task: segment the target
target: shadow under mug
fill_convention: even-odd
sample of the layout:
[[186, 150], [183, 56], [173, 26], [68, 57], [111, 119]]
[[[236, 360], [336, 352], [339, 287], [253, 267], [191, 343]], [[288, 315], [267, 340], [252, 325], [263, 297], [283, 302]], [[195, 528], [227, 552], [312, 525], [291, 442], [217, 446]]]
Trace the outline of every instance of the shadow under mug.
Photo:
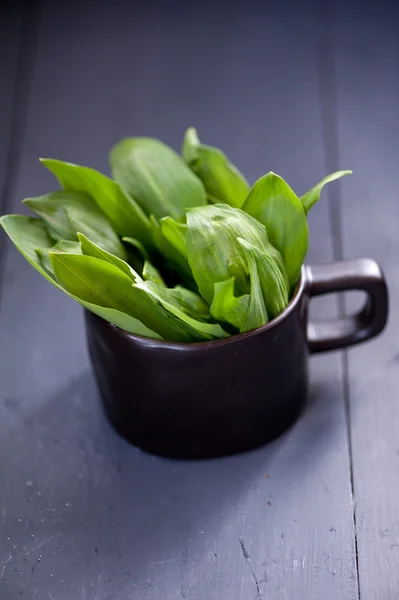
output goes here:
[[[388, 315], [388, 292], [383, 273], [377, 263], [369, 258], [303, 267], [300, 282], [290, 304], [278, 317], [259, 329], [225, 339], [191, 344], [164, 342], [132, 335], [89, 312], [85, 313], [88, 350], [104, 407], [109, 420], [120, 434], [133, 444], [150, 453], [173, 458], [208, 458], [238, 453], [258, 447], [282, 434], [297, 418], [306, 400], [308, 379], [307, 364], [309, 354], [347, 347], [367, 340], [379, 334], [385, 327]], [[308, 321], [308, 306], [310, 297], [347, 290], [363, 290], [367, 297], [363, 309], [356, 315], [329, 320]]]

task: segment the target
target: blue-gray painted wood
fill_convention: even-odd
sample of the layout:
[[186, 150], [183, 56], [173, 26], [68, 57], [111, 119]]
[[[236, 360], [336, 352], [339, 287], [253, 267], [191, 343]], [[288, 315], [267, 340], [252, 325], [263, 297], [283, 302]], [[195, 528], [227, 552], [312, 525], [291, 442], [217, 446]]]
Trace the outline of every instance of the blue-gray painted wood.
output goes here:
[[[339, 154], [341, 163], [354, 170], [354, 174], [341, 184], [340, 193], [343, 239], [343, 251], [346, 256], [371, 256], [379, 261], [385, 270], [390, 290], [391, 311], [387, 330], [378, 340], [348, 353], [348, 396], [350, 411], [354, 486], [361, 600], [394, 600], [399, 597], [399, 410], [397, 389], [399, 381], [398, 303], [399, 293], [399, 202], [398, 179], [399, 149], [399, 41], [398, 37], [399, 13], [394, 3], [384, 3], [356, 14], [344, 15], [337, 11], [334, 16], [336, 57], [337, 102], [339, 118]], [[348, 297], [349, 309], [353, 304]]]
[[16, 108], [18, 104], [18, 96], [22, 88], [18, 84], [18, 75], [22, 65], [22, 36], [24, 20], [24, 7], [7, 1], [1, 11], [0, 62], [1, 67], [0, 76], [0, 122], [1, 130], [0, 153], [0, 206], [4, 205], [9, 186], [9, 171], [12, 171], [14, 154], [16, 145], [15, 137], [18, 133]]
[[[144, 455], [118, 438], [102, 417], [85, 350], [81, 311], [73, 302], [51, 287], [8, 245], [0, 320], [0, 488], [1, 492], [0, 593], [2, 600], [82, 599], [87, 600], [285, 600], [356, 599], [357, 585], [349, 459], [339, 354], [315, 357], [311, 362], [311, 398], [305, 414], [289, 433], [268, 447], [244, 456], [203, 463], [177, 463]], [[301, 194], [326, 173], [318, 67], [319, 38], [315, 13], [295, 11], [290, 18], [283, 9], [230, 9], [190, 7], [149, 10], [133, 8], [88, 10], [83, 4], [72, 7], [48, 2], [42, 12], [24, 142], [11, 209], [17, 212], [21, 198], [51, 189], [52, 179], [37, 162], [38, 156], [51, 156], [106, 169], [108, 148], [123, 135], [155, 135], [178, 148], [185, 128], [194, 123], [204, 141], [222, 146], [252, 181], [269, 169], [280, 173]], [[327, 196], [323, 198], [310, 217], [312, 237], [309, 259], [319, 262], [333, 257]], [[334, 299], [316, 303], [313, 313], [335, 312]]]

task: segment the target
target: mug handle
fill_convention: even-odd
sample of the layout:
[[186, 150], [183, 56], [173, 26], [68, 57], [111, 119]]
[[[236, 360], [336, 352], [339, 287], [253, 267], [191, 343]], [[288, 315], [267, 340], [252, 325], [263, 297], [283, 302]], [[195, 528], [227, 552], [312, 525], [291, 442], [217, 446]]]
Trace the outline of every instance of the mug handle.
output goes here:
[[315, 353], [344, 348], [360, 343], [376, 336], [384, 329], [388, 318], [388, 291], [384, 275], [380, 267], [373, 259], [358, 259], [313, 266], [304, 266], [307, 291], [309, 297], [344, 291], [354, 290], [366, 292], [367, 296], [364, 306], [357, 314], [334, 319], [318, 320], [309, 322], [307, 328], [307, 335], [310, 353]]

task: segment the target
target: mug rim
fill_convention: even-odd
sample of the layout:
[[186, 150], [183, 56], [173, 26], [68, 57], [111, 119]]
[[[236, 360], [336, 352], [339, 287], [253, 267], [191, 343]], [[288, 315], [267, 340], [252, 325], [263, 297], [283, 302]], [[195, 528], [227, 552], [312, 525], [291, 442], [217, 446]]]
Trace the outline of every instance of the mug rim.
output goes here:
[[301, 267], [301, 276], [294, 293], [289, 303], [283, 311], [279, 313], [276, 317], [264, 325], [251, 331], [235, 334], [225, 338], [204, 341], [192, 342], [176, 342], [156, 339], [138, 335], [129, 332], [105, 320], [89, 311], [91, 316], [99, 318], [105, 324], [103, 325], [110, 327], [118, 336], [138, 341], [144, 345], [159, 348], [188, 351], [219, 347], [239, 342], [239, 341], [250, 338], [275, 328], [293, 311], [301, 298], [305, 287], [306, 278], [305, 265]]

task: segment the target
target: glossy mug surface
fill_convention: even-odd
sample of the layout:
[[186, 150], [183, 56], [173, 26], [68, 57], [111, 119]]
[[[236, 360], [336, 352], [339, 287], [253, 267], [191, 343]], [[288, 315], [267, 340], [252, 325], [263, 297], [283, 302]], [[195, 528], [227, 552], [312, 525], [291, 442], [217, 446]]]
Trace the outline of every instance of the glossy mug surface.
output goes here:
[[[295, 421], [306, 401], [308, 382], [307, 365], [309, 353], [343, 348], [374, 337], [384, 329], [388, 314], [388, 293], [383, 273], [377, 264], [368, 258], [303, 268], [300, 283], [288, 307], [275, 319], [257, 330], [220, 340], [190, 344], [182, 344], [157, 341], [129, 334], [89, 312], [85, 312], [88, 350], [106, 414], [117, 431], [133, 444], [148, 452], [172, 458], [207, 458], [232, 454], [256, 448], [277, 437]], [[364, 290], [367, 296], [364, 308], [356, 315], [339, 319], [314, 322], [308, 322], [308, 304], [312, 296], [345, 290]]]

